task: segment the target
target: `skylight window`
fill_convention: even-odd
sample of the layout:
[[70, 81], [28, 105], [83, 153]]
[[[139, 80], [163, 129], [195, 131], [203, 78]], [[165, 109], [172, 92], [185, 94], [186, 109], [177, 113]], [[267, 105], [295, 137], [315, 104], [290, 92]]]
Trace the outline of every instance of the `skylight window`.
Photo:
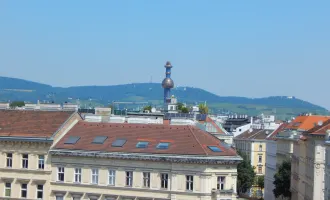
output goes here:
[[81, 137], [75, 136], [71, 136], [63, 143], [66, 144], [76, 144], [77, 142], [80, 138]]
[[209, 149], [214, 152], [222, 152], [220, 148], [216, 146], [208, 146]]
[[92, 143], [95, 144], [103, 144], [107, 138], [107, 136], [96, 136], [93, 141]]
[[136, 146], [136, 148], [147, 148], [149, 143], [150, 142], [148, 142], [140, 141], [142, 142], [138, 142]]
[[128, 141], [125, 139], [117, 139], [112, 143], [112, 147], [121, 147]]
[[168, 149], [170, 144], [171, 143], [165, 142], [160, 142], [157, 146], [156, 148], [159, 149]]

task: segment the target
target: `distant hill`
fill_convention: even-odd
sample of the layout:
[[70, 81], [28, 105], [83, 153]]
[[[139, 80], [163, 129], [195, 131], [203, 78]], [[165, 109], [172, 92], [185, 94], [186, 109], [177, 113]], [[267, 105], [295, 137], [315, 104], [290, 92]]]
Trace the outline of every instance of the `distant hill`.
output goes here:
[[[35, 102], [39, 100], [54, 101], [60, 103], [74, 99], [86, 100], [91, 99], [95, 102], [106, 105], [113, 101], [147, 101], [156, 104], [161, 102], [163, 95], [163, 90], [160, 83], [137, 83], [121, 85], [105, 86], [86, 86], [62, 88], [14, 78], [0, 77], [0, 101], [8, 101], [21, 100]], [[202, 89], [190, 87], [179, 87], [172, 90], [172, 94], [178, 97], [179, 101], [191, 104], [206, 102], [214, 113], [220, 112], [225, 113], [230, 113], [249, 114], [253, 115], [262, 113], [267, 114], [275, 114], [283, 118], [294, 116], [303, 112], [310, 112], [318, 114], [328, 114], [328, 111], [322, 107], [293, 97], [279, 96], [260, 98], [230, 97], [222, 97], [209, 92]]]

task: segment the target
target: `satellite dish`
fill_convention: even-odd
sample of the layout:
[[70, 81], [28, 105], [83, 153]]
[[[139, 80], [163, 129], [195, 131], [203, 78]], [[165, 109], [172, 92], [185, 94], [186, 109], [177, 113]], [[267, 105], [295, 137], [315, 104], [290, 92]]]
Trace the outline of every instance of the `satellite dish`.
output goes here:
[[323, 121], [318, 121], [318, 125], [321, 126], [323, 125]]
[[156, 108], [153, 107], [151, 110], [152, 113], [155, 113], [156, 112]]
[[266, 132], [266, 135], [270, 134], [269, 133], [268, 129]]
[[253, 130], [251, 127], [249, 130], [250, 133], [254, 131]]

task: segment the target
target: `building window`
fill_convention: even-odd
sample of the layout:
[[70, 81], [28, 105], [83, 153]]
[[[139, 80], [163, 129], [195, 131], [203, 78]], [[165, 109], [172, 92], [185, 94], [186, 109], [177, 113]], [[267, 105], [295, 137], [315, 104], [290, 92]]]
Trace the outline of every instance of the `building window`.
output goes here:
[[262, 163], [262, 157], [263, 156], [259, 155], [258, 162], [261, 163]]
[[162, 173], [161, 176], [161, 188], [166, 189], [168, 189], [168, 174], [164, 173]]
[[225, 177], [221, 176], [218, 176], [217, 179], [217, 189], [220, 190], [224, 190], [225, 184]]
[[12, 167], [12, 163], [13, 155], [12, 153], [7, 153], [6, 157], [7, 157], [6, 159], [7, 163], [7, 167], [11, 167], [10, 168]]
[[56, 196], [56, 200], [64, 200], [64, 197], [62, 196]]
[[92, 169], [92, 184], [98, 184], [99, 170], [97, 169]]
[[58, 167], [58, 181], [64, 182], [64, 167]]
[[149, 188], [150, 186], [150, 173], [148, 172], [143, 172], [143, 186]]
[[262, 151], [262, 145], [259, 145], [259, 151]]
[[28, 167], [28, 154], [23, 154], [22, 157], [22, 168], [23, 168], [27, 169]]
[[45, 161], [44, 155], [39, 155], [38, 164], [38, 168], [40, 169], [44, 169], [44, 165]]
[[43, 185], [37, 185], [37, 199], [43, 199]]
[[74, 174], [75, 180], [74, 179], [75, 183], [81, 183], [81, 168], [75, 168]]
[[131, 171], [126, 171], [126, 186], [130, 186], [131, 187], [132, 186], [133, 178], [133, 172]]
[[21, 197], [23, 198], [27, 198], [27, 184], [21, 184]]
[[109, 170], [109, 185], [115, 185], [115, 176], [116, 174], [115, 170]]
[[262, 174], [262, 166], [259, 166], [258, 169], [258, 174]]
[[186, 190], [191, 191], [193, 191], [193, 176], [189, 175], [187, 175], [186, 178]]
[[6, 197], [10, 197], [11, 195], [11, 183], [5, 183], [5, 195]]

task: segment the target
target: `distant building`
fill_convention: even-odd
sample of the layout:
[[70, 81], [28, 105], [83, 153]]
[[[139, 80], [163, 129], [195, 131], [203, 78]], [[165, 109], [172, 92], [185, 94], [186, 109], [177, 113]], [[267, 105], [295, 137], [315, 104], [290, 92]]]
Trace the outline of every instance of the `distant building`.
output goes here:
[[[272, 134], [273, 130], [263, 129], [250, 129], [235, 137], [234, 136], [234, 141], [236, 149], [247, 155], [247, 156], [250, 160], [253, 167], [255, 167], [255, 172], [257, 176], [256, 179], [259, 176], [265, 175], [266, 155], [266, 138], [270, 135]], [[257, 197], [262, 197], [263, 195], [263, 191], [257, 186], [253, 186], [250, 191], [250, 196]]]
[[10, 108], [10, 104], [8, 103], [1, 103], [0, 101], [0, 110], [5, 110]]
[[94, 123], [84, 122], [78, 122], [57, 144], [50, 152], [52, 156], [50, 160], [53, 164], [51, 184], [51, 199], [124, 199], [135, 200], [146, 199], [163, 200], [167, 199], [204, 200], [236, 200], [237, 164], [242, 160], [231, 147], [221, 145], [217, 139], [209, 134], [193, 126], [179, 126], [132, 124]]
[[223, 125], [223, 128], [229, 133], [233, 134], [234, 136], [235, 137], [246, 131], [250, 129], [253, 121], [251, 121], [253, 120], [245, 115], [233, 115], [235, 116], [230, 116], [225, 122]]

